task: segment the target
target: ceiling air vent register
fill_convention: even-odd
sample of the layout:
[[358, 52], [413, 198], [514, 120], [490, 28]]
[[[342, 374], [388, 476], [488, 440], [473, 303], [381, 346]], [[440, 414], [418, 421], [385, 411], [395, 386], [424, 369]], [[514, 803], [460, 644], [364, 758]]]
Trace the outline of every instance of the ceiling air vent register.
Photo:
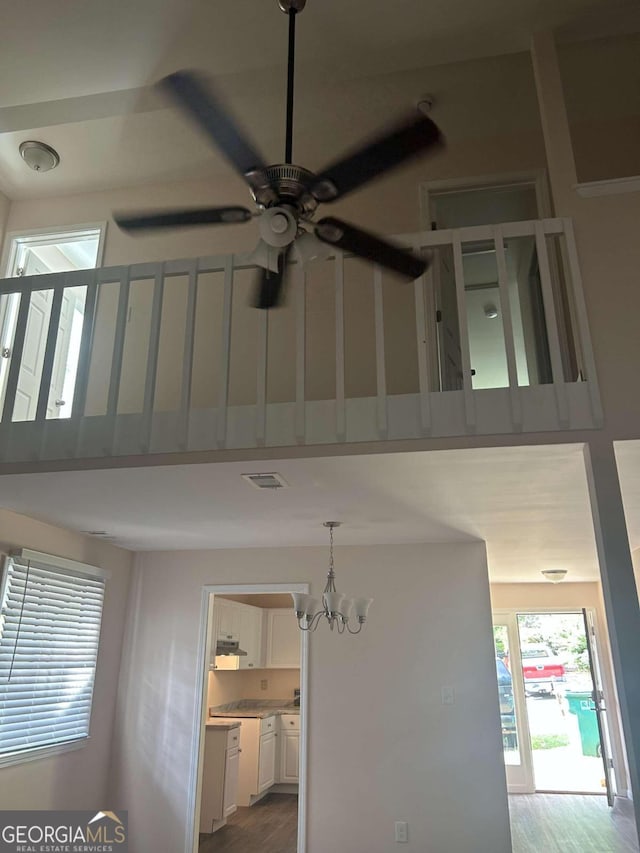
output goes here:
[[279, 473], [255, 473], [253, 474], [243, 474], [242, 478], [258, 489], [278, 489], [285, 488], [289, 485]]

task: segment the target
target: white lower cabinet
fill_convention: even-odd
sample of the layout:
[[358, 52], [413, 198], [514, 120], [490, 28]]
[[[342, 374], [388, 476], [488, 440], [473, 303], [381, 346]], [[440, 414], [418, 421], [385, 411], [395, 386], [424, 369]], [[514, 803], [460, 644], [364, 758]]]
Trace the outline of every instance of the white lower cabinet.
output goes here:
[[299, 783], [299, 765], [300, 743], [299, 715], [281, 715], [280, 720], [279, 769], [277, 781], [281, 783]]
[[273, 785], [276, 780], [276, 732], [274, 731], [260, 736], [259, 762], [258, 775], [258, 793], [261, 793]]
[[225, 819], [236, 811], [237, 807], [236, 803], [239, 773], [239, 764], [240, 752], [238, 747], [226, 750], [225, 771], [225, 778], [223, 802], [223, 815]]
[[261, 718], [234, 718], [234, 722], [240, 722], [240, 754], [238, 778], [237, 805], [248, 806], [276, 782], [278, 733], [277, 724], [278, 717]]
[[229, 729], [207, 726], [205, 733], [205, 742], [200, 815], [200, 833], [211, 833], [220, 827], [225, 819], [237, 810], [240, 728]]

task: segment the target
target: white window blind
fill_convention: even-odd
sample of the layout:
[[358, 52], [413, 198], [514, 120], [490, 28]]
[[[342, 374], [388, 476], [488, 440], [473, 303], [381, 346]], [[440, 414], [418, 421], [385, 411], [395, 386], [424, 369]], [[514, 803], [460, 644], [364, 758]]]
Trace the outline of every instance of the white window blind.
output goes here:
[[44, 563], [45, 555], [37, 555], [37, 560], [12, 557], [5, 559], [0, 587], [0, 762], [3, 757], [88, 738], [92, 697], [99, 640], [105, 581], [98, 569], [95, 576]]

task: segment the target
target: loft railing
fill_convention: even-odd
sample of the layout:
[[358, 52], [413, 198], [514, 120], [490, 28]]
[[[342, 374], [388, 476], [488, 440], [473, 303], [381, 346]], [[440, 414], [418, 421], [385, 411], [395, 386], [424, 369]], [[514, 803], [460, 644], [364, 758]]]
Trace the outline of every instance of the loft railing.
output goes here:
[[245, 255], [232, 255], [122, 266], [1, 280], [0, 317], [2, 335], [0, 461], [10, 462], [301, 444], [333, 443], [544, 430], [598, 428], [602, 416], [572, 223], [567, 219], [548, 219], [411, 234], [396, 238], [404, 245], [432, 255], [430, 271], [410, 285], [397, 284], [378, 267], [367, 267], [341, 253], [309, 265], [290, 264], [287, 308], [263, 313], [247, 306], [254, 268]]

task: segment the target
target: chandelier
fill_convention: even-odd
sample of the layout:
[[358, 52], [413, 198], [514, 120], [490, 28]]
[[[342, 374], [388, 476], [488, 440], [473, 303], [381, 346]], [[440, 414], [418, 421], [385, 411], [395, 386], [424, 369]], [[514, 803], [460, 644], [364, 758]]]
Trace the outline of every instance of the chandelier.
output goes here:
[[[328, 521], [323, 524], [329, 529], [330, 539], [330, 556], [327, 580], [322, 597], [322, 609], [318, 609], [320, 602], [311, 595], [300, 593], [291, 593], [299, 628], [304, 631], [315, 631], [323, 616], [327, 621], [331, 630], [337, 629], [338, 633], [342, 634], [346, 630], [353, 635], [360, 632], [367, 617], [368, 611], [373, 599], [369, 598], [348, 598], [343, 594], [336, 591], [335, 580], [333, 542], [334, 528], [340, 526], [340, 522]], [[352, 611], [358, 627], [352, 627], [351, 617]]]

